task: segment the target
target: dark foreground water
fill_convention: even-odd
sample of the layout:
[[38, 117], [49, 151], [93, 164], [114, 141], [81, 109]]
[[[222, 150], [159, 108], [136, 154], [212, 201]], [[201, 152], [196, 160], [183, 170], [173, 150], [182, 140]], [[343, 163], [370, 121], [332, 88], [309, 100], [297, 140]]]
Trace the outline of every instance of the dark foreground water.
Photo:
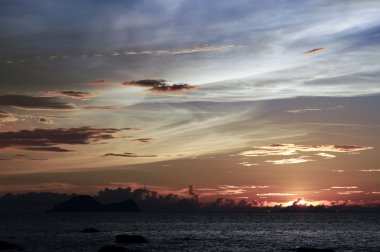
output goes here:
[[[380, 214], [332, 214], [296, 213], [288, 214], [284, 213], [274, 214], [180, 214], [104, 213], [38, 213], [20, 214], [0, 213], [0, 240], [5, 240], [18, 244], [27, 251], [37, 252], [41, 251], [51, 252], [96, 251], [102, 246], [115, 244], [115, 236], [119, 234], [139, 234], [144, 236], [150, 241], [146, 245], [124, 245], [132, 251], [291, 251], [300, 246], [320, 248], [332, 248], [336, 251], [380, 251]], [[94, 227], [104, 232], [89, 234], [79, 232], [87, 227]]]

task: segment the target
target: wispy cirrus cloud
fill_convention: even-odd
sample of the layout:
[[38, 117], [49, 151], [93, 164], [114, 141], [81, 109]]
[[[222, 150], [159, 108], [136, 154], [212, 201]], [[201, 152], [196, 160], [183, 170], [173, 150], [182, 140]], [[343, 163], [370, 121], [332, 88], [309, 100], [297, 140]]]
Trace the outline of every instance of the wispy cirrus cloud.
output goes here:
[[95, 110], [116, 110], [125, 108], [128, 106], [122, 105], [106, 105], [104, 106], [87, 106], [83, 107], [84, 109]]
[[122, 52], [123, 54], [128, 55], [154, 55], [158, 56], [163, 55], [170, 55], [187, 54], [196, 53], [207, 52], [224, 50], [231, 49], [235, 47], [241, 47], [243, 46], [229, 45], [210, 45], [204, 44], [206, 45], [197, 45], [190, 48], [178, 49], [166, 50], [168, 49], [154, 50], [134, 51], [126, 51]]
[[[11, 59], [9, 58], [3, 61], [4, 63], [9, 64], [22, 64], [28, 62], [55, 61], [61, 61], [69, 59], [92, 59], [108, 57], [137, 56], [165, 56], [186, 54], [203, 53], [220, 51], [224, 51], [234, 49], [246, 47], [242, 45], [227, 44], [223, 45], [215, 45], [203, 44], [201, 45], [196, 45], [187, 48], [157, 49], [133, 50], [118, 50], [111, 52], [87, 53], [74, 54], [60, 55], [46, 55], [42, 56], [26, 57], [21, 60], [17, 59]], [[103, 84], [107, 81], [103, 80], [99, 80], [89, 83], [92, 84]]]
[[144, 79], [146, 80], [129, 81], [123, 82], [124, 87], [125, 86], [132, 86], [145, 88], [147, 89], [151, 92], [160, 93], [172, 93], [190, 91], [196, 88], [197, 87], [189, 84], [181, 83], [173, 84], [169, 84], [168, 81], [161, 79]]
[[333, 107], [319, 108], [300, 108], [296, 109], [288, 110], [285, 112], [296, 114], [301, 114], [307, 112], [322, 111], [331, 110], [335, 110], [342, 109], [345, 107], [340, 105], [338, 106]]
[[26, 109], [47, 110], [71, 110], [76, 108], [73, 104], [61, 102], [56, 99], [56, 97], [37, 96], [21, 95], [2, 95], [0, 98], [0, 106], [9, 106]]
[[133, 50], [121, 51], [115, 51], [110, 55], [115, 56], [123, 56], [144, 55], [155, 56], [174, 55], [187, 54], [200, 53], [226, 50], [234, 48], [245, 47], [241, 45], [226, 44], [228, 45], [211, 45], [205, 44], [203, 45], [196, 45], [192, 47], [188, 48], [178, 49], [165, 49], [149, 50], [131, 51]]

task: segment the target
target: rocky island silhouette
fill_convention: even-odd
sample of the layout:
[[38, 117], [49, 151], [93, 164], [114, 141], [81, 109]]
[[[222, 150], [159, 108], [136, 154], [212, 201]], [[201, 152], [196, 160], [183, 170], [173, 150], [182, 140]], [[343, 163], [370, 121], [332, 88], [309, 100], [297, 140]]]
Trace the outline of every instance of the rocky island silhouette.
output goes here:
[[57, 205], [50, 210], [52, 212], [140, 212], [140, 210], [136, 203], [133, 199], [129, 199], [119, 202], [106, 204], [102, 204], [92, 197], [87, 195], [80, 195], [71, 198]]

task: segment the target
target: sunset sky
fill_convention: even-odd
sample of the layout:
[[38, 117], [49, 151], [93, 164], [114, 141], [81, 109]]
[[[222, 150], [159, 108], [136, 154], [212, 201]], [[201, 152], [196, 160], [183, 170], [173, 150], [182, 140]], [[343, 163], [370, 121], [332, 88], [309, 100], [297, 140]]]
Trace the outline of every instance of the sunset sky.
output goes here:
[[218, 197], [241, 198], [263, 202], [286, 202], [302, 197], [311, 202], [350, 201], [354, 203], [380, 203], [380, 2], [368, 0], [358, 1], [271, 1], [131, 0], [125, 1], [67, 0], [0, 0], [0, 195], [8, 192], [47, 191], [93, 193], [106, 187], [146, 186], [161, 193], [174, 193], [188, 197], [188, 185], [192, 185], [202, 201]]

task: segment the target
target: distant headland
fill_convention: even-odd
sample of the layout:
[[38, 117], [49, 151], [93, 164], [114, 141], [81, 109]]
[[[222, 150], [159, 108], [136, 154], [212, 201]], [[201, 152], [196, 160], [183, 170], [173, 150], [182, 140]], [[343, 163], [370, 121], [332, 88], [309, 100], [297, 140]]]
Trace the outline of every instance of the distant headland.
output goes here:
[[207, 202], [200, 201], [195, 193], [189, 195], [189, 197], [183, 197], [173, 194], [161, 195], [144, 187], [142, 188], [133, 189], [129, 188], [105, 189], [99, 192], [95, 196], [72, 194], [68, 194], [48, 192], [32, 192], [21, 194], [12, 194], [10, 193], [0, 196], [0, 212], [103, 212], [176, 212], [180, 213], [193, 212], [215, 212], [262, 213], [304, 212], [329, 213], [380, 213], [380, 205], [352, 205], [343, 203], [328, 205], [305, 205], [296, 204], [297, 200], [293, 205], [285, 206], [280, 204], [273, 206], [267, 206], [255, 201], [250, 201], [242, 199], [217, 198], [213, 201]]
[[51, 212], [141, 212], [137, 205], [135, 201], [131, 199], [129, 199], [119, 202], [107, 204], [102, 204], [92, 197], [87, 195], [78, 195], [80, 196], [75, 196], [57, 205], [51, 209]]

